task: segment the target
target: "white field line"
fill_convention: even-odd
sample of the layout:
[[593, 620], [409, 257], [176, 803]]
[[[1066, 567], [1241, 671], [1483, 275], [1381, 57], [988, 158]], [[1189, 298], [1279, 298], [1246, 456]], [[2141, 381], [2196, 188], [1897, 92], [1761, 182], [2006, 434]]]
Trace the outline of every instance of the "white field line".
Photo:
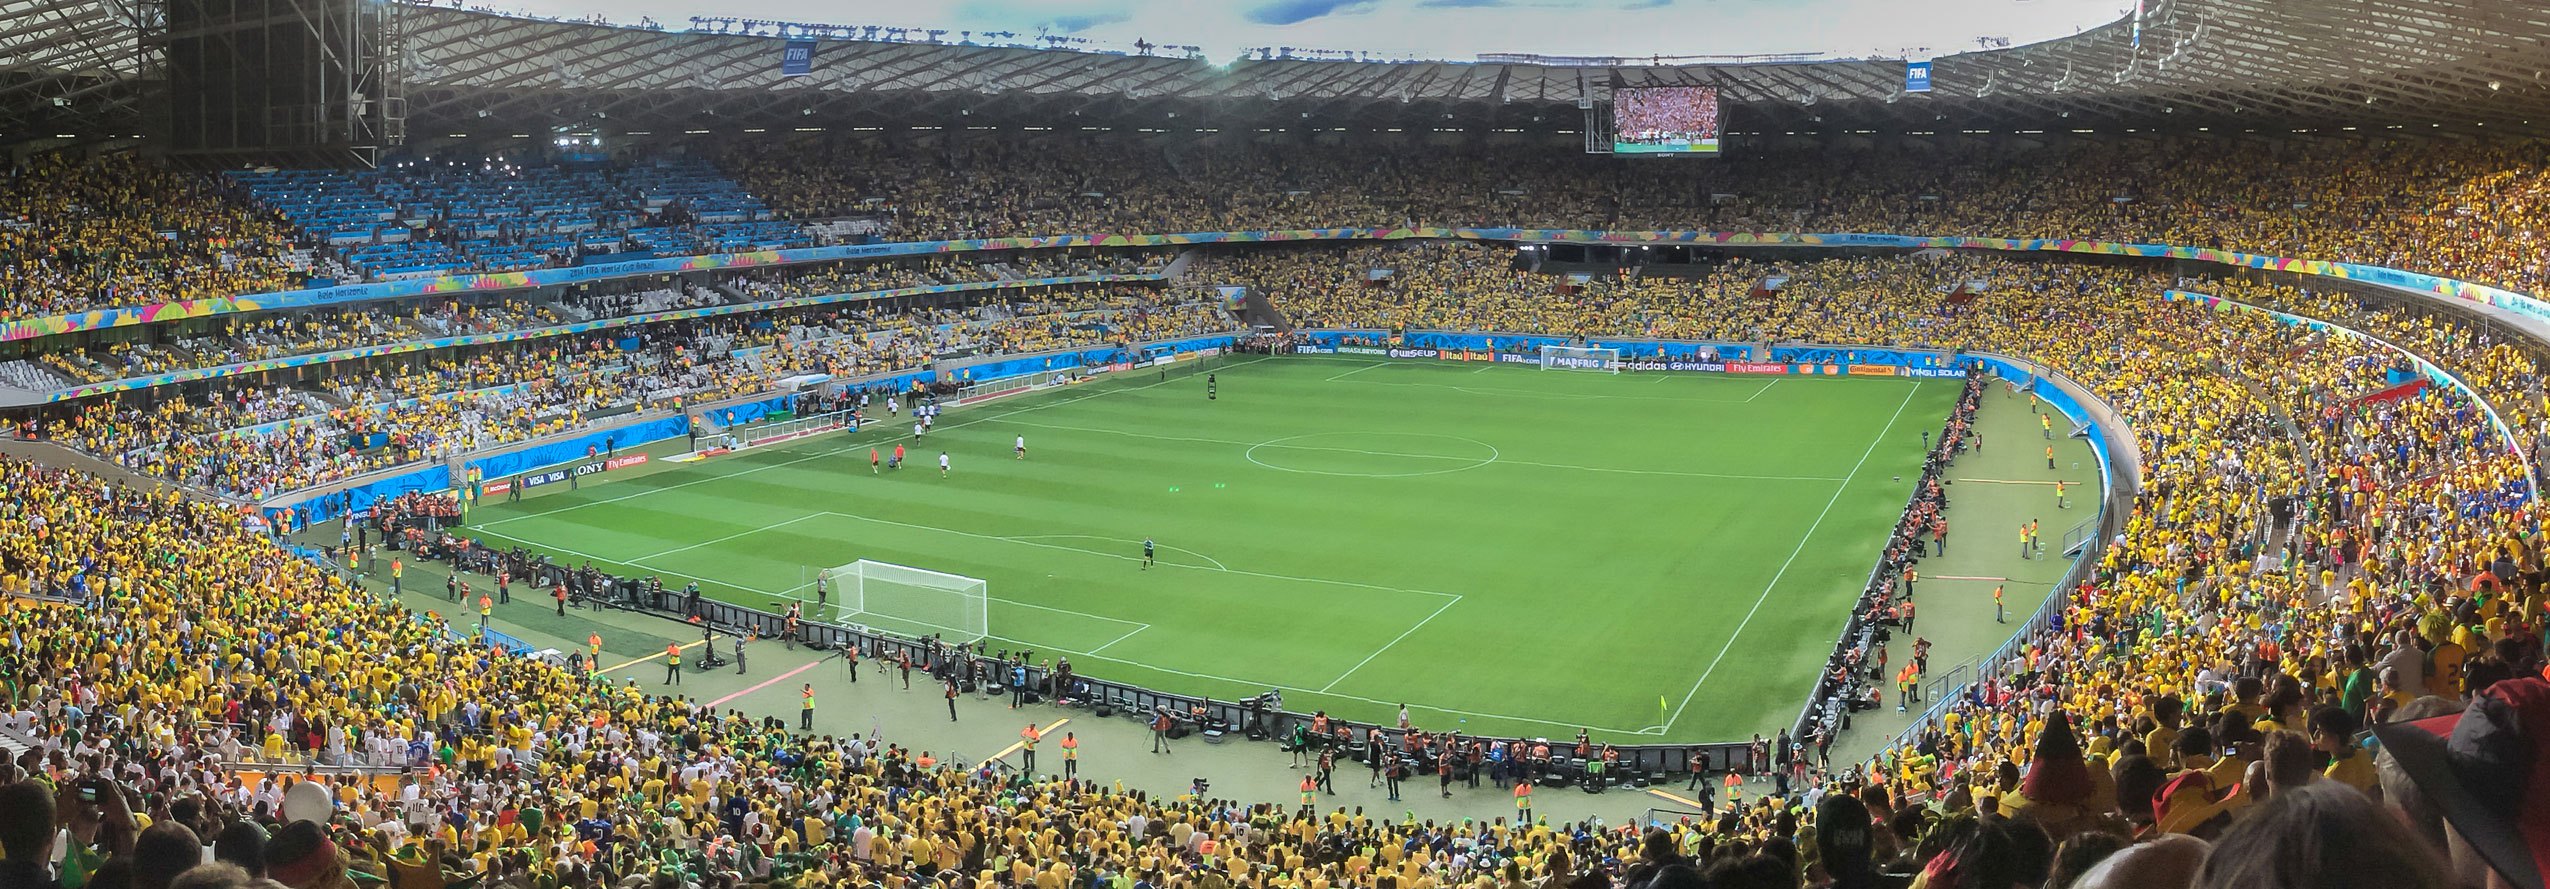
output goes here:
[[[977, 539], [999, 541], [1040, 548], [1074, 552], [1122, 561], [1139, 562], [1139, 556], [1134, 555], [1040, 542], [1030, 538], [990, 535], [845, 513], [832, 512], [826, 514], [859, 521], [889, 525], [916, 530], [933, 531]], [[1225, 573], [1269, 579], [1331, 585], [1371, 590], [1426, 595], [1450, 599], [1459, 599], [1459, 594], [1430, 590], [1395, 587], [1352, 581], [1224, 568], [1219, 570]], [[1167, 563], [1169, 567], [1188, 568], [1194, 570], [1214, 570], [1202, 566]]]
[[1134, 629], [1106, 643], [1100, 645], [1084, 654], [1095, 655], [1125, 640], [1152, 628], [1151, 624], [1141, 624]]
[[[1355, 453], [1375, 456], [1474, 462], [1480, 458], [1451, 455], [1404, 453], [1363, 449], [1248, 442], [1225, 439], [1162, 435], [1132, 431], [1042, 423], [1022, 422], [1015, 425], [1055, 430], [1115, 435], [1156, 440], [1274, 449]], [[1843, 480], [1837, 477], [1768, 475], [1606, 467], [1531, 461], [1506, 458], [1500, 455], [1493, 463], [1590, 472], [1722, 479], [1833, 482]]]
[[[1100, 541], [1136, 545], [1136, 542], [1092, 535], [1063, 534], [1051, 535], [1016, 535], [1005, 538], [1014, 541], [1065, 539], [1096, 540]], [[1224, 563], [1198, 551], [1181, 547], [1155, 544], [1158, 549], [1187, 553], [1212, 564], [1214, 570], [1226, 572], [1230, 570]]]
[[629, 560], [629, 564], [636, 564], [664, 556], [712, 545], [772, 530], [794, 523], [821, 516], [823, 513], [813, 513], [806, 515], [775, 522], [734, 534], [677, 547], [642, 556]]
[[1319, 690], [1323, 693], [1327, 693], [1337, 685], [1379, 656], [1423, 627], [1433, 619], [1460, 602], [1460, 598], [1456, 596], [1385, 644], [1371, 653]]
[[1731, 633], [1721, 649], [1695, 681], [1682, 700], [1662, 725], [1657, 727], [1660, 733], [1670, 730], [1697, 691], [1704, 685], [1725, 657], [1781, 579], [1807, 546], [1821, 523], [1848, 488], [1848, 479], [1853, 478], [1885, 438], [1910, 402], [1918, 387], [1908, 387], [1904, 399], [1890, 418], [1873, 439], [1806, 531]]
[[[1093, 652], [1073, 652], [1066, 646], [1047, 645], [1031, 640], [1000, 635], [1002, 639], [1079, 655], [1089, 659], [1114, 663], [1176, 676], [1324, 696], [1332, 698], [1393, 708], [1405, 702], [1414, 711], [1486, 719], [1495, 719], [1518, 723], [1563, 728], [1582, 726], [1623, 735], [1660, 735], [1663, 730], [1656, 727], [1633, 729], [1596, 725], [1586, 726], [1582, 722], [1549, 720], [1505, 714], [1430, 706], [1399, 701], [1369, 698], [1256, 679], [1249, 679], [1179, 670], [1155, 665], [1147, 662], [1115, 657]], [[526, 544], [542, 550], [579, 556], [597, 561], [650, 569], [669, 574], [674, 573], [654, 566], [642, 565], [605, 556], [487, 531], [481, 526], [480, 533]], [[1336, 584], [1386, 591], [1427, 594], [1458, 600], [1459, 595], [1426, 590], [1387, 587], [1344, 581], [1337, 581], [1240, 571], [1231, 571], [1236, 574]], [[803, 602], [810, 600], [796, 594], [799, 590], [811, 589], [812, 583], [801, 584], [786, 591], [774, 591], [734, 583], [702, 580], [707, 584], [772, 597]], [[1073, 614], [1127, 624], [1140, 622], [991, 597], [1001, 603]], [[1094, 552], [1075, 548], [1044, 545], [1050, 548], [1087, 552]], [[1023, 541], [1011, 541], [1027, 545], [1039, 545]], [[1107, 553], [1094, 553], [1101, 555], [1116, 555]]]
[[[484, 528], [529, 518], [543, 517], [592, 506], [618, 502], [699, 484], [725, 480], [766, 470], [794, 465], [884, 443], [900, 442], [912, 438], [907, 434], [882, 439], [866, 440], [789, 460], [731, 472], [723, 472], [688, 481], [609, 498], [567, 505], [556, 509], [514, 516], [483, 523], [476, 527]], [[946, 424], [940, 429], [954, 429], [1028, 412], [1047, 409], [1116, 393], [1154, 388], [1172, 381], [1163, 380], [1136, 386], [1110, 387], [1086, 395], [1022, 407], [1008, 411]], [[1263, 356], [1230, 365], [1235, 368], [1268, 360], [1273, 356]]]
[[1342, 372], [1327, 378], [1326, 381], [1337, 381], [1356, 374], [1388, 365], [1393, 362], [1377, 362]]

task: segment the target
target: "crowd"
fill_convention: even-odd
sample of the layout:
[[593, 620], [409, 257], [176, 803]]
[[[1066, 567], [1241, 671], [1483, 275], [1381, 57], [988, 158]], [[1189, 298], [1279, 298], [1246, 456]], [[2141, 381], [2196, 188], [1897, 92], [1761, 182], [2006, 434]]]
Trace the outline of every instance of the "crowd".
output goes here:
[[[2248, 280], [2175, 281], [2132, 270], [1935, 256], [1726, 263], [1694, 275], [1539, 276], [1486, 247], [1389, 244], [1219, 258], [1211, 272], [1259, 290], [1304, 325], [1974, 348], [2033, 359], [2086, 386], [2125, 417], [2144, 456], [2144, 486], [2094, 571], [1979, 682], [1868, 763], [1811, 764], [1787, 741], [1767, 758], [1806, 776], [1798, 795], [1761, 794], [1651, 833], [1508, 819], [1439, 823], [1116, 792], [1095, 785], [945, 769], [883, 739], [820, 737], [482, 650], [285, 553], [220, 506], [0, 459], [0, 590], [77, 596], [77, 605], [12, 604], [0, 617], [8, 727], [44, 745], [3, 771], [0, 864], [13, 888], [69, 827], [63, 862], [29, 885], [163, 888], [208, 839], [240, 870], [188, 874], [189, 889], [271, 878], [294, 889], [344, 889], [358, 872], [422, 889], [468, 880], [523, 889], [586, 889], [658, 874], [708, 885], [1363, 889], [1787, 886], [2446, 886], [2522, 871], [2502, 839], [2447, 844], [2479, 826], [2449, 777], [2411, 767], [2413, 720], [2465, 712], [2467, 725], [2543, 720], [2544, 524], [2524, 460], [2550, 441], [2540, 349], [2440, 313]], [[792, 214], [890, 216], [897, 238], [1489, 222], [2121, 238], [2386, 263], [2529, 290], [2540, 285], [2541, 148], [2497, 143], [2284, 148], [2258, 159], [2203, 141], [2134, 154], [2064, 148], [1974, 164], [1826, 155], [1622, 174], [1574, 157], [1503, 165], [1492, 148], [1377, 157], [1322, 147], [1143, 150], [1059, 137], [1051, 145], [953, 140], [923, 148], [745, 146], [726, 162]], [[759, 391], [788, 372], [881, 372], [936, 358], [1145, 339], [1227, 325], [1216, 303], [1103, 286], [1027, 298], [823, 306], [757, 320], [711, 319], [529, 347], [481, 350], [342, 373], [323, 391], [244, 387], [183, 400], [98, 402], [46, 433], [153, 477], [252, 498], [569, 427], [601, 408]], [[22, 215], [0, 222], [0, 304], [15, 313], [132, 301], [137, 288], [203, 294], [284, 283], [275, 228], [176, 176], [38, 160], [8, 181]], [[285, 822], [289, 777], [246, 778], [221, 763], [311, 759], [414, 764], [397, 786], [330, 786], [339, 815], [316, 828]], [[2170, 285], [2348, 323], [2467, 379], [2512, 426], [2511, 441], [2451, 387], [2400, 388], [2401, 356], [2345, 335], [2158, 297]], [[794, 272], [743, 284], [752, 293], [813, 294], [872, 284]], [[883, 281], [936, 281], [977, 271], [894, 266]], [[1876, 638], [1849, 665], [1888, 661]]]
[[161, 342], [119, 339], [84, 350], [62, 348], [7, 362], [9, 374], [0, 383], [39, 391], [246, 362], [421, 340], [509, 332], [657, 312], [716, 307], [787, 298], [942, 285], [1084, 275], [1156, 272], [1168, 257], [1135, 251], [1086, 256], [1051, 253], [938, 259], [912, 263], [837, 264], [764, 272], [717, 283], [600, 282], [537, 297], [447, 298], [341, 308], [213, 316], [192, 332]]
[[1718, 137], [1719, 91], [1715, 86], [1677, 86], [1673, 87], [1651, 87], [1620, 91], [1615, 94], [1614, 130], [1617, 140], [1636, 143], [1697, 142]]
[[729, 171], [792, 216], [887, 219], [886, 239], [924, 240], [1074, 233], [1132, 233], [1409, 225], [1596, 229], [1832, 232], [2136, 241], [2386, 265], [2530, 292], [2544, 283], [2539, 234], [2550, 221], [2550, 184], [2540, 142], [2510, 141], [2291, 144], [2262, 150], [2224, 139], [2188, 139], [2126, 152], [2098, 143], [2006, 153], [1993, 147], [1890, 153], [1739, 151], [1718, 163], [1662, 166], [1553, 152], [1544, 147], [1210, 142], [1161, 145], [1094, 133], [1036, 139], [948, 137], [899, 145], [832, 139], [735, 143], [722, 160]]
[[[1085, 286], [1052, 292], [982, 291], [951, 297], [843, 303], [773, 313], [687, 320], [369, 362], [359, 368], [334, 368], [311, 389], [245, 387], [198, 397], [98, 399], [42, 428], [45, 435], [148, 476], [230, 496], [261, 499], [445, 455], [529, 440], [575, 428], [594, 415], [749, 395], [774, 388], [784, 376], [818, 372], [850, 377], [927, 368], [936, 358], [1028, 352], [1222, 332], [1233, 324], [1215, 301], [1166, 301], [1194, 295], [1141, 288]], [[888, 286], [909, 272], [880, 272], [874, 278], [837, 272], [782, 279], [781, 293], [828, 293]]]
[[[2130, 272], [2051, 266], [1942, 270], [1908, 257], [1785, 270], [1791, 281], [1763, 316], [1846, 337], [1992, 349], [2041, 361], [2091, 388], [2125, 415], [2144, 451], [2146, 486], [2101, 565], [2011, 662], [1873, 762], [1812, 769], [1798, 795], [1752, 794], [1709, 817], [1633, 830], [1499, 818], [1449, 823], [1119, 792], [1090, 784], [944, 768], [885, 739], [820, 737], [482, 650], [287, 555], [218, 506], [0, 460], [0, 579], [11, 591], [80, 594], [77, 605], [15, 605], [0, 618], [16, 643], [0, 652], [11, 723], [47, 745], [14, 765], [35, 781], [0, 789], [0, 864], [40, 862], [57, 818], [74, 836], [57, 876], [67, 889], [145, 882], [212, 836], [242, 870], [187, 877], [340, 889], [357, 873], [432, 889], [466, 878], [505, 887], [596, 887], [648, 876], [705, 885], [882, 886], [1422, 887], [2009, 886], [2458, 886], [2443, 857], [2440, 780], [2392, 767], [2408, 747], [2359, 748], [2360, 727], [2459, 710], [2538, 706], [2543, 578], [2528, 478], [2471, 401], [2442, 388], [2381, 400], [2398, 357], [2351, 338], [2157, 298], [2166, 282]], [[219, 763], [299, 759], [432, 765], [389, 785], [330, 786], [338, 814], [319, 827], [285, 823], [291, 778], [247, 778]], [[2527, 383], [2523, 364], [2449, 317], [2383, 321], [2428, 333], [2401, 339], [2498, 392]], [[1763, 296], [1674, 287], [1605, 319], [1707, 333], [1751, 327], [1759, 317], [1677, 317]], [[1097, 289], [1058, 299], [1060, 312], [922, 310], [902, 329], [917, 331], [1111, 311], [1123, 294]], [[806, 327], [891, 331], [898, 320], [843, 311], [780, 329], [703, 328], [745, 348], [809, 340]], [[1424, 310], [1501, 327], [1540, 319], [1497, 289]], [[520, 373], [454, 364], [423, 376], [451, 385]], [[1920, 283], [1982, 273], [1981, 294], [1927, 290]], [[2240, 289], [2257, 300], [2329, 307], [2328, 297]], [[1786, 740], [1744, 771], [1804, 760]]]
[[[1714, 165], [1629, 165], [1530, 146], [1397, 146], [1386, 144], [1157, 143], [1106, 134], [1055, 134], [1037, 139], [954, 134], [892, 145], [845, 139], [742, 141], [726, 147], [720, 162], [747, 189], [796, 219], [866, 218], [885, 222], [881, 237], [897, 240], [1404, 225], [1882, 233], [2142, 241], [2394, 266], [2529, 292], [2545, 283], [2541, 233], [2550, 220], [2550, 167], [2538, 142], [2488, 140], [2275, 146], [2264, 150], [2226, 139], [2184, 139], [2130, 152], [2095, 143], [2008, 153], [1982, 148], [1923, 153], [1741, 151]], [[0, 198], [0, 307], [16, 316], [295, 287], [309, 260], [282, 223], [200, 179], [127, 157], [88, 159], [41, 154], [16, 165]]]
[[1735, 259], [1688, 274], [1549, 274], [1517, 268], [1507, 250], [1462, 242], [1428, 242], [1415, 246], [1396, 244], [1314, 248], [1229, 256], [1199, 272], [1208, 279], [1246, 286], [1268, 298], [1297, 326], [1396, 331], [1412, 329], [1752, 342], [1799, 342], [1975, 348], [1999, 320], [1968, 296], [2007, 289], [2050, 294], [2079, 293], [2134, 277], [2117, 271], [2074, 265], [2033, 266], [1977, 255], [1864, 257], [1775, 262]]
[[294, 245], [290, 230], [277, 219], [217, 192], [209, 182], [127, 154], [87, 159], [65, 154], [38, 154], [14, 160], [0, 177], [0, 315], [8, 318], [286, 289], [303, 279], [287, 260]]
[[[2540, 672], [2545, 608], [2532, 480], [2520, 456], [2538, 449], [2536, 348], [2504, 342], [2460, 318], [2248, 281], [2173, 281], [2126, 271], [2009, 265], [1941, 273], [1934, 259], [1841, 260], [1831, 267], [1745, 270], [1721, 290], [1688, 282], [1589, 282], [1567, 295], [1552, 276], [1522, 276], [1500, 257], [1454, 269], [1439, 252], [1365, 248], [1257, 260], [1247, 279], [1265, 282], [1278, 307], [1313, 324], [1405, 329], [1532, 330], [1562, 314], [1556, 331], [1638, 336], [1652, 300], [1670, 300], [1692, 337], [1751, 340], [1758, 301], [1819, 303], [1770, 310], [1809, 341], [1985, 349], [2035, 359], [2087, 385], [2124, 415], [2145, 454], [2146, 489], [2096, 573], [1999, 669], [1863, 771], [1817, 775], [1819, 787], [1873, 786], [1962, 809], [2037, 820], [2056, 833], [2107, 824], [2215, 838], [2235, 829], [2272, 791], [2263, 776], [2289, 768], [2368, 788], [2375, 754], [2358, 748], [2359, 728], [2456, 709], [2494, 683]], [[2412, 360], [2356, 338], [2157, 298], [2171, 284], [2351, 324], [2404, 346], [2467, 380], [2508, 416], [2515, 440], [2499, 435], [2475, 402], [2443, 386], [2401, 393]], [[1851, 670], [1888, 662], [1882, 641], [1845, 658]], [[1421, 287], [1401, 300], [1392, 291], [1412, 267]], [[2442, 835], [2431, 811], [2409, 806], [2428, 836]], [[1896, 638], [1893, 664], [1904, 664], [1918, 640]], [[1750, 286], [1765, 276], [1789, 279], [1775, 295]], [[1876, 691], [1897, 678], [1876, 672], [1856, 677]], [[1375, 285], [1367, 267], [1395, 267], [1392, 283]], [[2058, 768], [2084, 780], [2039, 780]]]

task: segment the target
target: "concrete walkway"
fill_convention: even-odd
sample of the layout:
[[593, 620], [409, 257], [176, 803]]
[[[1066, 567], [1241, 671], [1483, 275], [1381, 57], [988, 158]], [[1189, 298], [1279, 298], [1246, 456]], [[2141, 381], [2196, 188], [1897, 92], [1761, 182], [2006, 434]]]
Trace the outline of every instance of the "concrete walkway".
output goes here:
[[[1975, 421], [1985, 447], [1962, 456], [1946, 470], [1949, 530], [1947, 554], [1927, 557], [1919, 565], [1915, 592], [1916, 618], [1911, 633], [1896, 633], [1889, 645], [1889, 674], [1911, 656], [1914, 637], [1932, 641], [1928, 678], [1947, 679], [1953, 672], [1998, 649], [2046, 599], [2071, 563], [2061, 555], [2066, 531], [2096, 517], [2102, 491], [2094, 453], [2085, 439], [2069, 438], [2070, 424], [2056, 414], [2050, 442], [2026, 395], [2013, 395], [1997, 382], [1988, 388]], [[1836, 766], [1869, 758], [1900, 734], [1925, 705], [1916, 702], [1910, 713], [1897, 713], [1890, 677], [1887, 706], [1854, 715], [1850, 729], [1837, 738], [1831, 753]], [[2021, 558], [2018, 528], [2027, 521], [2039, 520], [2043, 557]], [[1991, 594], [1996, 586], [2003, 588], [2006, 623], [1997, 620]], [[2057, 506], [2052, 483], [2063, 480], [2068, 509]], [[2047, 469], [2044, 448], [2053, 444], [2057, 469]]]

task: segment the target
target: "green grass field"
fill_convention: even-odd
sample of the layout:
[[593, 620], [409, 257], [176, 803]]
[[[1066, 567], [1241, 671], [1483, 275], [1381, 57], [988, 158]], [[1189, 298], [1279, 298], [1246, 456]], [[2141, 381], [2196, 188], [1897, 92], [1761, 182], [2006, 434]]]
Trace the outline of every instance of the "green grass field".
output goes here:
[[[1067, 656], [1085, 674], [1188, 693], [1234, 698], [1280, 687], [1289, 707], [1385, 721], [1406, 701], [1421, 726], [1481, 733], [1564, 734], [1584, 725], [1600, 736], [1635, 741], [1723, 740], [1770, 732], [1792, 720], [1909, 490], [1927, 431], [1954, 405], [1954, 381], [1559, 373], [1522, 367], [1301, 357], [1217, 359], [1220, 400], [1206, 400], [1203, 375], [1141, 371], [948, 413], [902, 471], [871, 475], [867, 450], [908, 439], [908, 422], [825, 436], [477, 510], [481, 536], [632, 574], [655, 573], [758, 608], [809, 590], [814, 570], [864, 558], [986, 579], [995, 644]], [[1147, 535], [1160, 543], [1159, 566], [1142, 570], [1138, 544]], [[953, 476], [939, 477], [939, 450], [952, 454]], [[891, 618], [862, 614], [857, 621], [893, 629]], [[1020, 434], [1030, 458], [1011, 459]]]

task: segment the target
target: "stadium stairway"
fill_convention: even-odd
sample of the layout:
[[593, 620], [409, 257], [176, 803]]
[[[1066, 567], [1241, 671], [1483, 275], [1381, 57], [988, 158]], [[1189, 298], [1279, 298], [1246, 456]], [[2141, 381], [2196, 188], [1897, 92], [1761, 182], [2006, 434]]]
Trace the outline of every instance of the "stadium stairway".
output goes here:
[[[51, 442], [16, 438], [0, 437], [0, 454], [27, 460], [50, 466], [74, 469], [126, 484], [140, 490], [147, 490], [172, 484], [165, 480], [141, 474], [112, 463]], [[188, 491], [210, 499], [234, 502], [191, 487], [187, 487]]]
[[31, 741], [12, 731], [0, 730], [0, 754], [13, 761], [36, 747]]

